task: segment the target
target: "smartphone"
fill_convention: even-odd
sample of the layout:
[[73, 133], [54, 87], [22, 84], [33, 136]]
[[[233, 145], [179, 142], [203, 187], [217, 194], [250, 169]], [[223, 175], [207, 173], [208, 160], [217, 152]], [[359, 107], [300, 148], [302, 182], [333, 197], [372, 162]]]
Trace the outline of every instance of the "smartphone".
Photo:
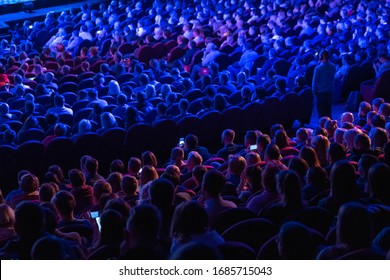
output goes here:
[[253, 151], [257, 150], [257, 145], [256, 144], [254, 145], [250, 145], [250, 150]]
[[95, 219], [99, 217], [99, 211], [92, 211], [91, 213], [90, 211], [91, 217], [91, 218]]
[[179, 146], [182, 147], [184, 146], [184, 138], [180, 138], [179, 142]]
[[33, 29], [33, 25], [31, 25], [30, 24], [29, 29]]
[[142, 168], [140, 168], [140, 171], [139, 169], [138, 174], [141, 174], [142, 170]]

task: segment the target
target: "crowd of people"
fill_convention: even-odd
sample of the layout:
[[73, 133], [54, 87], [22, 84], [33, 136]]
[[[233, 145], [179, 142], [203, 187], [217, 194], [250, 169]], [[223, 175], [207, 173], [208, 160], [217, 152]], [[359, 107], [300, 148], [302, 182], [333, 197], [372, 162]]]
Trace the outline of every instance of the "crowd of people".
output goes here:
[[[223, 131], [218, 152], [203, 146], [196, 135], [188, 134], [178, 146], [172, 148], [170, 161], [162, 162], [150, 151], [144, 151], [141, 156], [129, 155], [127, 165], [120, 159], [111, 162], [109, 176], [105, 179], [99, 172], [99, 161], [88, 154], [80, 158], [80, 164], [65, 172], [62, 166], [51, 165], [44, 177], [39, 178], [28, 170], [18, 170], [18, 188], [0, 197], [0, 259], [322, 259], [381, 259], [390, 258], [390, 102], [377, 97], [370, 103], [361, 101], [357, 115], [347, 111], [341, 116], [332, 116], [331, 106], [335, 80], [342, 82], [351, 66], [359, 64], [368, 78], [379, 78], [390, 69], [389, 52], [389, 2], [335, 1], [238, 1], [129, 1], [121, 0], [64, 11], [59, 14], [49, 12], [41, 23], [25, 21], [22, 28], [14, 30], [11, 45], [5, 39], [0, 42], [0, 125], [1, 145], [16, 148], [29, 139], [26, 135], [33, 129], [42, 131], [40, 140], [45, 147], [57, 138], [66, 137], [74, 141], [85, 133], [93, 132], [99, 135], [114, 127], [129, 129], [136, 124], [146, 122], [151, 124], [168, 119], [178, 122], [189, 116], [201, 117], [212, 111], [223, 111], [234, 105], [242, 108], [270, 97], [279, 98], [309, 90], [315, 97], [319, 117], [318, 126], [310, 128], [303, 126], [292, 132], [281, 124], [269, 124], [269, 131], [249, 130], [241, 142], [232, 128]], [[290, 68], [282, 70], [274, 66], [282, 60]], [[79, 119], [78, 112], [90, 107], [87, 115]], [[189, 110], [194, 101], [199, 104], [196, 111]], [[145, 51], [149, 46], [152, 50], [145, 59]], [[162, 53], [157, 53], [157, 45], [164, 47]], [[218, 60], [221, 55], [230, 62]]]

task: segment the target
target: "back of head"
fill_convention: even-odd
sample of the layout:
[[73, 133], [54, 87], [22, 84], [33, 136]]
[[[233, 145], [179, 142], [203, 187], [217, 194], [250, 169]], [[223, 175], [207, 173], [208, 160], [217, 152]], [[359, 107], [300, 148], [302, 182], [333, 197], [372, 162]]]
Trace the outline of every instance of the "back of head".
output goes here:
[[376, 127], [385, 128], [386, 124], [386, 120], [384, 116], [378, 114], [373, 116], [371, 122], [373, 127]]
[[[327, 152], [330, 157], [332, 162], [337, 162], [335, 161], [346, 159], [346, 149], [344, 145], [337, 143], [333, 142], [335, 143], [331, 143], [329, 147]], [[329, 159], [328, 161], [330, 162]]]
[[13, 228], [15, 223], [15, 215], [14, 211], [11, 207], [6, 204], [0, 204], [0, 228]]
[[214, 198], [218, 197], [221, 193], [225, 185], [226, 180], [224, 175], [220, 172], [212, 169], [212, 170], [207, 171], [203, 178], [202, 187], [203, 191], [207, 193], [210, 197]]
[[59, 214], [67, 216], [71, 214], [74, 210], [76, 205], [76, 202], [74, 197], [70, 192], [62, 190], [55, 194], [51, 201], [55, 206]]
[[190, 134], [185, 137], [185, 142], [188, 149], [190, 150], [198, 146], [198, 140], [197, 136], [193, 135], [194, 134]]
[[81, 171], [77, 169], [71, 169], [68, 174], [69, 179], [73, 188], [83, 186], [85, 183], [85, 177], [82, 171]]
[[265, 159], [266, 161], [279, 160], [281, 159], [280, 151], [278, 146], [274, 144], [268, 144], [265, 151]]
[[139, 205], [131, 209], [130, 215], [126, 227], [127, 231], [138, 237], [139, 245], [146, 245], [151, 246], [150, 241], [156, 241], [158, 237], [160, 231], [161, 225], [161, 214], [159, 210], [154, 205], [142, 204], [144, 205]]
[[188, 202], [183, 202], [176, 207], [173, 218], [171, 230], [171, 236], [180, 239], [186, 240], [192, 236], [202, 234], [208, 231], [209, 224], [209, 220], [208, 216], [206, 212], [197, 202], [193, 201], [186, 201]]
[[339, 210], [337, 228], [337, 243], [341, 245], [347, 246], [350, 250], [355, 250], [360, 249], [367, 248], [371, 245], [372, 231], [372, 221], [371, 217], [367, 208], [360, 204], [355, 202], [350, 202], [341, 206]]
[[279, 231], [278, 238], [279, 241], [278, 246], [279, 254], [282, 259], [293, 260], [304, 260], [313, 259], [315, 252], [310, 230], [304, 225], [300, 223], [296, 222], [288, 222], [283, 224]]
[[90, 157], [86, 159], [85, 165], [86, 171], [90, 174], [96, 174], [98, 169], [98, 161], [94, 158]]
[[54, 134], [57, 136], [65, 136], [66, 134], [67, 128], [65, 124], [61, 123], [57, 123], [54, 128]]
[[280, 194], [282, 199], [282, 204], [290, 206], [302, 206], [301, 191], [301, 184], [300, 179], [298, 175], [295, 171], [291, 170], [285, 170], [278, 173], [277, 178], [277, 188]]
[[355, 149], [363, 151], [369, 150], [371, 146], [371, 140], [367, 134], [363, 133], [359, 134], [357, 134], [354, 139], [354, 145]]
[[236, 155], [229, 157], [228, 165], [228, 169], [230, 174], [235, 175], [241, 175], [241, 174], [245, 168], [246, 164], [245, 160], [246, 159], [241, 156]]
[[101, 198], [103, 194], [111, 194], [112, 192], [112, 188], [110, 184], [105, 180], [104, 179], [100, 179], [96, 181], [93, 187], [95, 200], [96, 203], [99, 203]]
[[129, 176], [127, 175], [123, 177], [121, 184], [122, 191], [127, 195], [131, 195], [135, 194], [138, 188], [138, 180], [133, 176]]
[[333, 166], [331, 170], [330, 176], [331, 188], [331, 195], [338, 198], [342, 200], [350, 198], [355, 197], [357, 193], [357, 188], [355, 183], [356, 179], [356, 175], [354, 166], [350, 162], [346, 160], [341, 160], [336, 162]]
[[18, 205], [15, 210], [15, 227], [14, 225], [15, 230], [19, 236], [32, 238], [42, 233], [44, 225], [44, 212], [38, 204], [33, 202], [26, 201], [19, 204]]
[[39, 181], [37, 177], [35, 175], [31, 174], [25, 174], [21, 179], [19, 183], [20, 183], [20, 187], [23, 192], [27, 194], [37, 191], [39, 187]]
[[328, 61], [330, 57], [330, 55], [328, 51], [326, 50], [322, 50], [320, 53], [320, 60], [324, 61]]
[[286, 167], [283, 165], [278, 165], [270, 164], [272, 165], [267, 165], [263, 173], [263, 177], [262, 180], [264, 188], [269, 192], [275, 193], [279, 192], [277, 190], [277, 183], [276, 176], [280, 171], [285, 170], [286, 170]]
[[151, 184], [149, 190], [150, 202], [154, 205], [160, 208], [161, 207], [168, 207], [173, 205], [174, 200], [175, 188], [174, 184], [170, 181], [166, 179], [162, 178], [161, 178], [154, 180]]
[[145, 151], [142, 155], [142, 164], [143, 166], [148, 165], [152, 165], [153, 167], [157, 167], [158, 164], [157, 159], [153, 152], [149, 151]]
[[387, 164], [380, 162], [373, 164], [370, 168], [368, 172], [368, 177], [367, 175], [368, 183], [369, 193], [371, 197], [378, 199], [387, 205], [390, 203], [390, 168]]
[[295, 156], [291, 158], [288, 164], [288, 168], [291, 170], [295, 171], [299, 176], [302, 180], [304, 178], [309, 168], [309, 167], [305, 160], [299, 157], [299, 156]]
[[138, 173], [142, 165], [141, 160], [139, 158], [135, 157], [131, 157], [128, 162], [127, 169], [129, 173], [136, 174]]
[[32, 247], [31, 256], [33, 260], [65, 260], [68, 256], [65, 248], [64, 243], [61, 239], [56, 237], [52, 235], [48, 235], [41, 238], [36, 241]]
[[120, 242], [123, 238], [124, 221], [123, 220], [122, 216], [118, 211], [110, 209], [106, 210], [104, 210], [100, 218], [101, 228], [101, 230], [100, 237], [103, 244], [111, 244], [116, 242]]

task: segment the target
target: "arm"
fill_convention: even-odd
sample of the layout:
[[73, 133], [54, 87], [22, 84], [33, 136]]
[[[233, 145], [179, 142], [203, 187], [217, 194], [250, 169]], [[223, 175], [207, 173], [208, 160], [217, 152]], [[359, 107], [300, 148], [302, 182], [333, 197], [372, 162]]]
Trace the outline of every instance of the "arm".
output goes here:
[[318, 80], [317, 66], [314, 71], [312, 83], [312, 87], [313, 93], [315, 96], [317, 92]]

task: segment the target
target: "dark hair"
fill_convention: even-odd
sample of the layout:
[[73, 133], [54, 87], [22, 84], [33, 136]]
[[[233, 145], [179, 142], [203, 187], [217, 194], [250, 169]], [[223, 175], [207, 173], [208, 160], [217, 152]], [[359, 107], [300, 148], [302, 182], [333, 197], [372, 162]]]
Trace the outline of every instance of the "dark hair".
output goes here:
[[203, 190], [207, 192], [211, 197], [218, 197], [224, 188], [226, 181], [225, 177], [221, 172], [212, 169], [206, 172], [203, 178], [202, 186]]
[[183, 241], [190, 240], [191, 236], [205, 233], [208, 229], [209, 223], [209, 218], [204, 208], [200, 206], [197, 202], [193, 201], [189, 201], [181, 203], [177, 206], [173, 216], [172, 224], [171, 229], [171, 236], [179, 239]]

